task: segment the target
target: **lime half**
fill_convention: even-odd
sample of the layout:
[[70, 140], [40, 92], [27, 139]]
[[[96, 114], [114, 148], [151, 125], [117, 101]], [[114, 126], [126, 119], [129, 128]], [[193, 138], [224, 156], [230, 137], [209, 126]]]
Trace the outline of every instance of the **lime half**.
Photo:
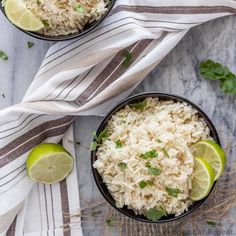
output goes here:
[[192, 200], [197, 201], [201, 200], [206, 197], [209, 193], [214, 183], [214, 181], [215, 175], [213, 170], [209, 163], [204, 159], [202, 158], [195, 158], [194, 161], [194, 168], [192, 184], [192, 188], [190, 196]]
[[57, 144], [40, 144], [33, 149], [29, 155], [27, 162], [27, 170], [29, 176], [33, 181], [48, 184], [50, 184], [61, 181], [66, 178], [71, 171], [73, 167], [73, 157], [61, 146]]
[[192, 148], [194, 157], [201, 157], [205, 159], [211, 166], [213, 169], [215, 173], [215, 180], [217, 180], [223, 172], [225, 167], [226, 161], [226, 157], [224, 152], [222, 148], [216, 143], [210, 140], [205, 140], [207, 141], [201, 141], [195, 144]]
[[20, 28], [27, 31], [37, 31], [41, 30], [44, 26], [42, 22], [29, 10], [27, 9], [25, 4], [23, 0], [6, 0], [5, 3], [5, 11], [6, 15], [11, 22]]

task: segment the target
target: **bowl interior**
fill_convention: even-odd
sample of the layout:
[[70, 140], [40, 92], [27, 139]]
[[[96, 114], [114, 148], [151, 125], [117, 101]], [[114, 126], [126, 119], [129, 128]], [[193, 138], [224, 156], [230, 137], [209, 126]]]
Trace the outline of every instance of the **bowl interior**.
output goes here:
[[[91, 154], [91, 162], [93, 174], [96, 183], [100, 191], [103, 196], [107, 201], [109, 203], [116, 209], [120, 212], [129, 217], [143, 222], [150, 223], [164, 223], [179, 219], [189, 214], [199, 207], [205, 202], [206, 198], [200, 201], [195, 202], [190, 206], [188, 211], [176, 217], [173, 215], [169, 215], [166, 217], [161, 218], [158, 222], [154, 222], [149, 220], [143, 215], [136, 215], [133, 210], [128, 209], [127, 207], [119, 208], [115, 206], [115, 201], [109, 192], [105, 184], [103, 183], [102, 178], [98, 172], [94, 167], [93, 169], [93, 164], [96, 159], [96, 153], [94, 150]], [[220, 146], [220, 140], [216, 130], [210, 119], [208, 117], [201, 109], [191, 102], [181, 97], [173, 95], [158, 93], [147, 93], [143, 94], [137, 95], [136, 96], [129, 98], [121, 103], [110, 112], [105, 118], [97, 130], [98, 135], [106, 126], [112, 115], [129, 104], [139, 102], [143, 100], [148, 97], [157, 97], [161, 100], [171, 100], [175, 101], [186, 102], [198, 111], [200, 116], [204, 119], [211, 131], [211, 136]], [[215, 185], [211, 188], [213, 189]]]
[[[110, 12], [113, 7], [116, 0], [110, 0], [107, 7], [108, 9], [106, 13], [102, 15], [100, 19], [91, 23], [86, 25], [80, 32], [63, 36], [49, 36], [41, 34], [34, 32], [26, 31], [18, 27], [13, 24], [15, 27], [29, 35], [38, 39], [50, 41], [63, 41], [78, 38], [86, 34], [98, 26], [106, 17]], [[7, 19], [8, 19], [5, 13], [4, 8], [0, 2], [0, 8], [3, 13]]]

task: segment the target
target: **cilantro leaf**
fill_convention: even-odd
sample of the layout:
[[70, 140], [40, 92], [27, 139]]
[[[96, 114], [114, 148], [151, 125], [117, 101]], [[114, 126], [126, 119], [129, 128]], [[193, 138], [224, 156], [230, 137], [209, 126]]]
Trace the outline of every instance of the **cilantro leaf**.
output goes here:
[[144, 188], [148, 185], [147, 181], [142, 181], [139, 183], [139, 187], [142, 189]]
[[148, 170], [148, 174], [152, 175], [157, 176], [161, 174], [161, 170], [157, 168], [151, 167], [149, 167]]
[[235, 79], [230, 79], [222, 81], [220, 88], [223, 93], [232, 94], [236, 94], [236, 76]]
[[232, 74], [227, 67], [223, 67], [220, 63], [217, 63], [211, 60], [207, 60], [200, 63], [200, 73], [203, 78], [211, 80], [219, 80], [224, 79]]
[[153, 184], [153, 182], [151, 181], [142, 181], [139, 183], [139, 187], [142, 189], [143, 189], [147, 186], [152, 186]]
[[49, 24], [47, 20], [41, 20], [43, 24], [45, 27], [49, 27]]
[[103, 131], [102, 130], [98, 136], [97, 137], [96, 133], [94, 133], [94, 137], [97, 142], [100, 143], [103, 141], [108, 139], [109, 135], [108, 128], [106, 127]]
[[139, 156], [143, 159], [146, 160], [149, 158], [153, 158], [158, 157], [158, 154], [156, 150], [152, 150], [145, 153], [143, 153]]
[[74, 8], [74, 12], [75, 11], [79, 13], [85, 13], [85, 12], [84, 8], [80, 5], [78, 5]]
[[155, 140], [159, 143], [161, 143], [163, 142], [159, 139]]
[[166, 187], [165, 189], [168, 194], [173, 197], [177, 198], [178, 194], [182, 192], [180, 190], [176, 188], [177, 189]]
[[0, 59], [5, 60], [5, 61], [8, 60], [8, 57], [6, 53], [0, 50]]
[[212, 226], [216, 226], [216, 222], [212, 221], [207, 221], [207, 224]]
[[115, 225], [115, 220], [113, 218], [110, 218], [106, 219], [106, 222], [109, 227], [111, 227]]
[[200, 65], [199, 69], [200, 71], [200, 75], [204, 78], [210, 80], [217, 80], [221, 81], [221, 85], [220, 86], [221, 92], [228, 94], [236, 94], [236, 75], [231, 72], [228, 68], [223, 66], [219, 63], [217, 63], [211, 60], [206, 60], [208, 61], [203, 61]]
[[29, 49], [33, 47], [34, 45], [34, 43], [32, 42], [27, 42], [28, 47]]
[[164, 154], [164, 156], [168, 157], [169, 159], [170, 157], [168, 153], [168, 152], [165, 147], [163, 148], [162, 149], [162, 150]]
[[98, 137], [97, 136], [96, 131], [95, 130], [92, 135], [93, 135], [93, 136], [96, 141]]
[[96, 140], [92, 142], [90, 146], [90, 150], [94, 151], [100, 146], [101, 142], [108, 139], [109, 135], [108, 128], [106, 127], [103, 131], [102, 130], [98, 136], [97, 136], [96, 132], [93, 132], [94, 140]]
[[123, 55], [125, 58], [122, 64], [123, 66], [127, 68], [131, 65], [133, 58], [133, 54], [130, 52], [126, 50], [125, 50], [123, 54]]
[[162, 207], [158, 210], [155, 208], [153, 208], [149, 209], [146, 215], [146, 216], [149, 220], [156, 221], [162, 218], [162, 217], [167, 215], [166, 210]]
[[94, 151], [101, 145], [95, 141], [93, 141], [90, 146], [90, 150], [93, 151]]
[[151, 163], [149, 161], [145, 163], [145, 166], [149, 168], [150, 166], [151, 168]]
[[129, 107], [139, 110], [142, 110], [146, 107], [147, 103], [148, 102], [144, 101], [142, 102], [134, 103], [129, 105]]
[[118, 164], [118, 168], [119, 166], [121, 170], [124, 171], [126, 168], [127, 170], [127, 166], [128, 167], [126, 163], [121, 162], [121, 163]]
[[122, 141], [121, 143], [120, 139], [118, 139], [115, 141], [116, 147], [117, 148], [122, 148], [123, 146]]

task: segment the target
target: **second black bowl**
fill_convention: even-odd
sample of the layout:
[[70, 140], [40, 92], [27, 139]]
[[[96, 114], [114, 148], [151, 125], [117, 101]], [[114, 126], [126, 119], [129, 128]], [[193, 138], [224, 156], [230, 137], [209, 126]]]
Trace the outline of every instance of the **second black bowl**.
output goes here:
[[[27, 34], [35, 38], [43, 40], [52, 41], [64, 41], [72, 39], [78, 38], [87, 34], [92, 30], [96, 28], [107, 16], [110, 12], [114, 5], [116, 0], [110, 0], [110, 1], [107, 7], [108, 9], [106, 13], [98, 20], [86, 25], [80, 32], [72, 34], [59, 36], [49, 36], [37, 33], [38, 32], [32, 32], [24, 30], [20, 28], [15, 25], [10, 21], [9, 22], [17, 28]], [[5, 15], [6, 19], [8, 19], [5, 13], [4, 8], [0, 2], [0, 8], [4, 15]]]
[[[123, 214], [133, 219], [148, 223], [165, 223], [177, 220], [191, 213], [201, 206], [205, 201], [207, 197], [203, 200], [194, 202], [189, 208], [189, 210], [178, 216], [173, 215], [169, 215], [165, 217], [162, 217], [159, 221], [155, 222], [148, 220], [145, 216], [141, 215], [136, 215], [133, 210], [127, 208], [126, 206], [122, 208], [118, 208], [115, 203], [115, 201], [108, 190], [106, 185], [103, 181], [102, 178], [98, 172], [93, 166], [94, 163], [97, 159], [96, 155], [96, 151], [91, 151], [91, 163], [93, 175], [97, 186], [103, 196], [110, 205]], [[196, 109], [201, 117], [204, 119], [209, 128], [211, 132], [211, 136], [214, 140], [214, 141], [220, 145], [220, 140], [217, 132], [213, 124], [209, 118], [198, 106], [186, 99], [175, 95], [160, 93], [143, 93], [145, 94], [140, 94], [127, 99], [122, 102], [113, 109], [105, 118], [100, 125], [97, 131], [97, 134], [104, 130], [113, 114], [125, 107], [126, 105], [139, 102], [144, 100], [145, 98], [152, 97], [156, 98], [157, 96], [161, 100], [170, 100], [184, 102]], [[215, 185], [214, 185], [211, 191], [212, 191]]]

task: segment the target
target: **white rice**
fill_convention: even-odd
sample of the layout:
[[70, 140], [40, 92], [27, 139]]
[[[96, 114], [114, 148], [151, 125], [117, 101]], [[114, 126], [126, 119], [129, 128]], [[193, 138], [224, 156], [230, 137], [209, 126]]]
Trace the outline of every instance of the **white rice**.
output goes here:
[[[45, 25], [44, 29], [39, 32], [45, 35], [53, 36], [66, 35], [76, 33], [82, 30], [84, 26], [95, 21], [99, 20], [102, 15], [107, 11], [107, 5], [110, 0], [23, 0], [26, 4], [27, 9], [33, 12]], [[76, 7], [80, 7], [81, 11], [75, 11]]]
[[[116, 202], [117, 207], [121, 208], [125, 205], [129, 208], [134, 210], [138, 214], [146, 214], [150, 208], [164, 208], [168, 214], [172, 214], [179, 215], [188, 209], [192, 202], [189, 198], [191, 186], [194, 163], [191, 151], [190, 146], [200, 140], [206, 139], [210, 139], [210, 131], [203, 119], [199, 117], [198, 112], [190, 106], [185, 103], [170, 101], [160, 101], [154, 97], [146, 99], [147, 105], [143, 111], [134, 109], [127, 106], [112, 116], [108, 124], [109, 138], [103, 142], [97, 151], [97, 159], [94, 164], [94, 168], [98, 170], [109, 190]], [[161, 170], [160, 176], [154, 176], [147, 173], [147, 167], [144, 165], [149, 161], [151, 166]], [[140, 155], [151, 150], [156, 150], [159, 157], [143, 160]], [[181, 191], [176, 198], [169, 195], [166, 191], [166, 187], [177, 189]], [[153, 185], [141, 189], [139, 185], [140, 181], [152, 181]], [[118, 138], [122, 143], [122, 148], [116, 148], [115, 142]], [[127, 163], [127, 169], [123, 170], [117, 165], [120, 163]], [[164, 148], [167, 152], [169, 157], [164, 154]]]

